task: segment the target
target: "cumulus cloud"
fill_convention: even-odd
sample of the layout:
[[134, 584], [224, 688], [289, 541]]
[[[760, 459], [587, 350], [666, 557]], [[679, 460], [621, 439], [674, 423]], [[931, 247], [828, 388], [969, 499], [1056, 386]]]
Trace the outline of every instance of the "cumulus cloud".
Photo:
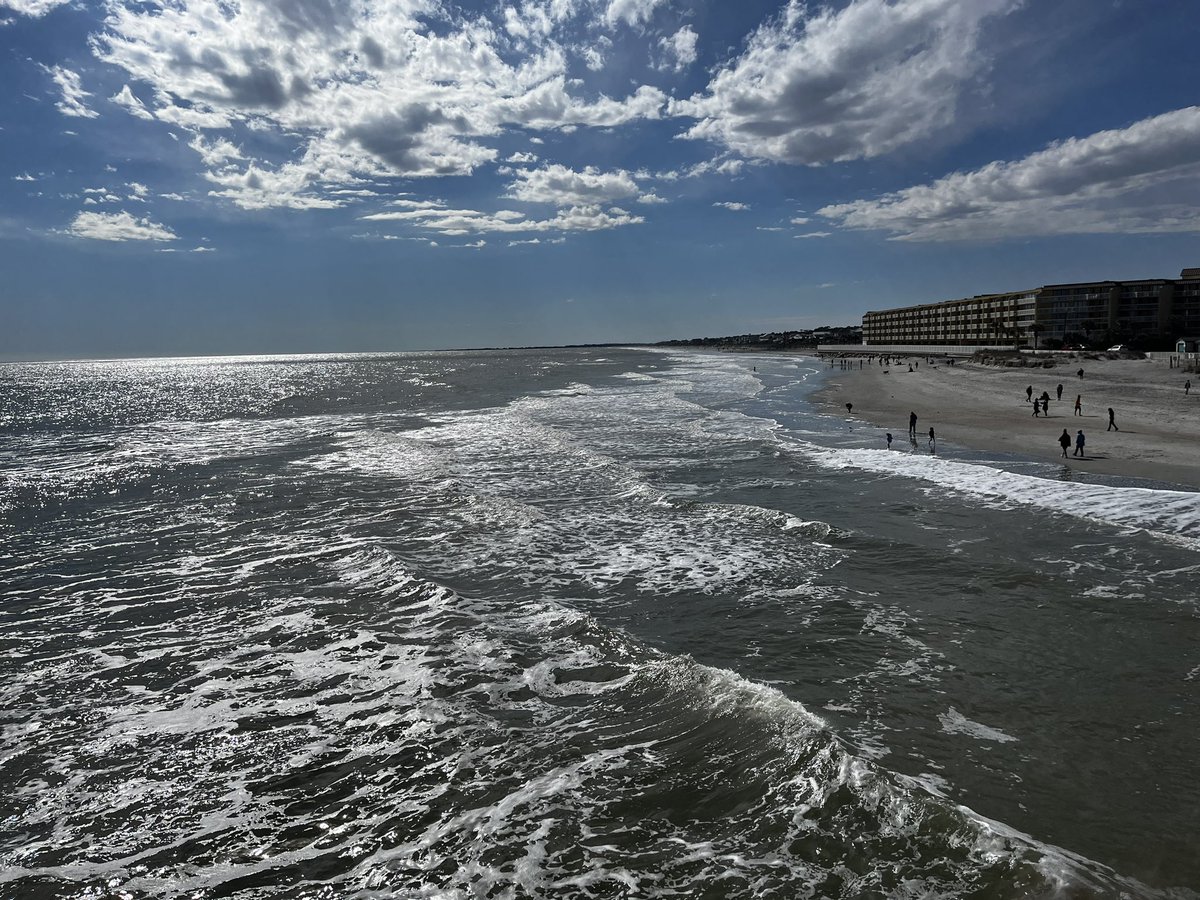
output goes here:
[[171, 241], [177, 239], [177, 235], [167, 226], [153, 222], [146, 218], [137, 219], [126, 211], [115, 213], [80, 212], [68, 228], [68, 233], [77, 237], [110, 241]]
[[874, 157], [937, 134], [953, 124], [960, 100], [990, 59], [988, 46], [980, 38], [985, 21], [1014, 9], [1021, 0], [853, 0], [843, 8], [810, 7], [801, 0], [790, 0], [780, 15], [751, 35], [745, 52], [713, 78], [704, 94], [670, 104], [670, 113], [699, 120], [683, 136], [711, 141], [747, 157], [798, 164], [817, 164]]
[[664, 5], [668, 0], [609, 0], [603, 16], [605, 22], [611, 26], [622, 22], [631, 26], [637, 26], [649, 21], [657, 8]]
[[660, 39], [659, 44], [660, 50], [664, 53], [666, 62], [664, 66], [680, 71], [688, 67], [696, 60], [698, 35], [690, 26], [685, 26], [673, 35]]
[[742, 202], [726, 201], [722, 202], [714, 202], [712, 205], [716, 207], [724, 208], [731, 211], [746, 211], [750, 209], [750, 205]]
[[61, 92], [61, 99], [56, 104], [56, 108], [65, 115], [73, 117], [90, 118], [96, 118], [99, 114], [87, 106], [85, 101], [91, 94], [83, 90], [79, 74], [60, 66], [53, 66], [44, 68], [51, 76]]
[[8, 9], [23, 15], [36, 18], [41, 17], [50, 11], [71, 1], [69, 0], [0, 0], [0, 10]]
[[[367, 0], [343, 4], [322, 0], [243, 0], [236, 4], [217, 4], [209, 0], [175, 0], [167, 5], [111, 0], [105, 30], [92, 42], [98, 58], [125, 71], [135, 87], [145, 86], [154, 100], [141, 106], [161, 122], [207, 135], [193, 142], [217, 195], [247, 208], [280, 207], [308, 208], [338, 204], [330, 191], [371, 180], [465, 176], [498, 157], [492, 141], [510, 129], [545, 130], [615, 126], [640, 119], [661, 117], [667, 99], [661, 90], [644, 84], [624, 98], [582, 94], [581, 84], [568, 78], [571, 59], [556, 30], [587, 5], [583, 0], [526, 0], [496, 9], [496, 21], [486, 14], [447, 10], [438, 0]], [[616, 20], [637, 22], [658, 0], [614, 0]], [[284, 147], [275, 157], [221, 154], [219, 148], [273, 146]], [[130, 88], [113, 99], [132, 111], [140, 102]], [[250, 130], [270, 133], [273, 142], [242, 140]]]
[[824, 207], [818, 213], [846, 228], [890, 231], [898, 240], [935, 241], [1076, 233], [1200, 232], [1200, 107], [1189, 107], [1139, 121], [1131, 126], [1062, 141], [1014, 162], [993, 162], [977, 170], [951, 174], [928, 184], [910, 187], [878, 198]]
[[642, 192], [632, 174], [624, 170], [604, 172], [590, 166], [578, 172], [560, 164], [553, 164], [539, 169], [518, 171], [507, 196], [524, 202], [549, 203], [562, 207], [600, 204], [639, 196]]

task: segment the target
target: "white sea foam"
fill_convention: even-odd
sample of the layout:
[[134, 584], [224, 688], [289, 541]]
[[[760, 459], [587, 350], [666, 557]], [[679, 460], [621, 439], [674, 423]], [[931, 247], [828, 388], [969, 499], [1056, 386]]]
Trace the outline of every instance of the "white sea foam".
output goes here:
[[1000, 505], [1020, 504], [1120, 526], [1138, 528], [1183, 540], [1193, 547], [1200, 548], [1200, 493], [1059, 481], [1006, 471], [988, 466], [923, 455], [854, 448], [831, 449], [800, 441], [788, 441], [784, 444], [822, 466], [832, 469], [857, 469], [920, 479], [950, 490], [979, 497]]
[[994, 741], [1000, 743], [1016, 742], [1018, 739], [999, 730], [967, 718], [951, 706], [945, 713], [939, 714], [938, 718], [942, 725], [942, 730], [949, 734], [964, 734], [982, 740]]

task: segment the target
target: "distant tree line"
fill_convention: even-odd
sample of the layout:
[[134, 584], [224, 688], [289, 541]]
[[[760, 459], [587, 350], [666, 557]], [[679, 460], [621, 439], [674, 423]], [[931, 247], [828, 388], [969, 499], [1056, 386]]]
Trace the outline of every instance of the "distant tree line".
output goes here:
[[675, 346], [738, 350], [788, 350], [814, 348], [821, 344], [862, 344], [862, 326], [823, 326], [809, 330], [796, 330], [766, 333], [754, 333], [717, 337], [702, 337], [661, 341], [655, 346]]

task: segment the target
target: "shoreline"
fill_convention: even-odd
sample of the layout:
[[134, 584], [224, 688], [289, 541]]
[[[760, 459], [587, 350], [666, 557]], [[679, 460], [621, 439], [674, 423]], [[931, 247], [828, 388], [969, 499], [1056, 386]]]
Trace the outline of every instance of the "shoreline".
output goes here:
[[[893, 449], [907, 449], [909, 413], [917, 413], [918, 446], [924, 452], [929, 428], [934, 427], [940, 455], [953, 457], [953, 448], [1008, 453], [1039, 462], [1061, 464], [1068, 472], [1155, 481], [1189, 491], [1200, 491], [1200, 378], [1151, 360], [1075, 360], [1050, 368], [1006, 368], [959, 360], [950, 366], [941, 358], [907, 357], [888, 366], [864, 358], [846, 357], [852, 367], [833, 366], [824, 385], [810, 396], [814, 405], [826, 412], [877, 426], [882, 447], [885, 431], [893, 434]], [[1050, 396], [1048, 416], [1034, 417], [1025, 392], [1032, 385], [1034, 398], [1046, 391]], [[1082, 429], [1085, 435], [1085, 457], [1073, 457], [1076, 431]], [[1064, 427], [1073, 441], [1064, 460], [1058, 440]], [[1117, 430], [1108, 430], [1108, 407], [1114, 408]], [[1081, 396], [1082, 415], [1073, 414], [1076, 397]], [[1192, 391], [1185, 395], [1184, 381], [1192, 379]], [[1061, 401], [1056, 398], [1058, 384], [1063, 386]], [[1082, 379], [1075, 371], [1084, 368]]]

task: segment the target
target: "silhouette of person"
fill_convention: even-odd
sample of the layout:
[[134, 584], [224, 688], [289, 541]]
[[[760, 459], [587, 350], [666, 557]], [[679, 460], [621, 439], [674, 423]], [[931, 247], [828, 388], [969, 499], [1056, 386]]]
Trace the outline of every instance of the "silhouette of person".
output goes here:
[[1078, 430], [1075, 441], [1075, 449], [1073, 455], [1079, 457], [1084, 457], [1085, 436], [1082, 430]]
[[1048, 396], [1044, 396], [1041, 401], [1042, 408], [1042, 412], [1044, 416], [1048, 417], [1048, 410], [1049, 398]]
[[887, 449], [890, 451], [893, 438], [892, 433], [886, 433], [886, 439]]
[[1077, 395], [1074, 408], [1074, 415], [1078, 416], [1082, 416], [1081, 407], [1081, 395]]
[[1115, 424], [1115, 413], [1113, 408], [1108, 408], [1108, 428], [1105, 430], [1115, 430], [1119, 431], [1119, 427]]
[[1027, 402], [1031, 402], [1032, 398], [1033, 390], [1032, 384], [1026, 388]]
[[853, 404], [849, 402], [845, 404], [849, 415], [852, 411]]
[[1078, 377], [1081, 379], [1084, 377], [1084, 372], [1083, 368], [1080, 368], [1077, 372]]
[[909, 434], [911, 438], [915, 439], [917, 422], [918, 418], [915, 412], [910, 412], [909, 425]]
[[1189, 394], [1191, 383], [1190, 385], [1190, 379], [1185, 381], [1185, 396]]
[[1039, 417], [1041, 408], [1039, 400], [1033, 400], [1033, 411], [1032, 415], [1035, 417]]
[[931, 449], [931, 453], [936, 453], [935, 432], [933, 427], [930, 427], [928, 433], [928, 445]]
[[1056, 400], [1061, 401], [1063, 390], [1063, 384], [1058, 384], [1056, 389], [1057, 395]]
[[1068, 458], [1068, 449], [1071, 444], [1071, 438], [1068, 431], [1064, 427], [1064, 429], [1058, 440], [1062, 449], [1062, 458]]

